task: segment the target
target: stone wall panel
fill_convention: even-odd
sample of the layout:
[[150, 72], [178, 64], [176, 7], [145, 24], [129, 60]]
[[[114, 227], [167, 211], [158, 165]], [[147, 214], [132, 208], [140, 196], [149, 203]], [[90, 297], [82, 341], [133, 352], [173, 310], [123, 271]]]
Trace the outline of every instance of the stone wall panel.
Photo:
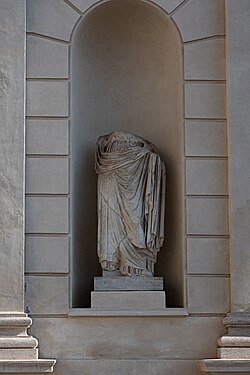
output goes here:
[[225, 39], [223, 38], [218, 39], [213, 39], [203, 40], [199, 42], [191, 43], [184, 45], [184, 76], [186, 80], [226, 80], [225, 49]]
[[181, 33], [184, 42], [203, 38], [218, 35], [224, 35], [225, 31], [224, 20], [224, 0], [190, 0], [175, 13], [173, 17]]
[[27, 0], [27, 31], [44, 35], [63, 40], [68, 41], [70, 40], [71, 33], [74, 26], [80, 15], [65, 2], [62, 0]]
[[45, 154], [53, 155], [51, 154], [68, 155], [68, 120], [60, 119], [55, 119], [51, 120], [47, 119], [27, 119], [26, 122], [26, 154]]
[[67, 273], [69, 270], [68, 257], [68, 249], [69, 241], [68, 237], [64, 236], [53, 236], [47, 237], [27, 236], [25, 248], [26, 272], [31, 273]]
[[225, 238], [187, 238], [187, 269], [188, 273], [201, 274], [230, 274], [229, 255], [229, 239]]
[[68, 199], [64, 197], [30, 197], [26, 197], [26, 233], [68, 233]]
[[29, 311], [30, 314], [37, 314], [41, 315], [46, 314], [64, 314], [68, 312], [68, 286], [69, 282], [67, 277], [36, 276], [26, 276], [26, 286], [25, 301], [26, 311]]
[[189, 311], [197, 313], [227, 313], [230, 309], [230, 279], [225, 277], [188, 277], [188, 297]]
[[228, 184], [227, 177], [228, 173], [227, 164], [227, 160], [186, 160], [186, 193], [192, 195], [228, 195]]
[[223, 235], [227, 235], [229, 230], [228, 225], [228, 199], [212, 198], [187, 198], [187, 234], [196, 234]]
[[52, 40], [34, 36], [30, 35], [27, 35], [27, 78], [68, 78], [68, 45], [61, 43], [56, 42]]
[[200, 118], [211, 119], [215, 118], [218, 119], [222, 119], [226, 118], [226, 85], [223, 83], [203, 83], [200, 82], [196, 83], [186, 83], [185, 88], [185, 118]]
[[69, 360], [63, 361], [59, 360], [55, 369], [54, 375], [65, 375], [71, 373], [75, 375], [80, 375], [84, 374], [89, 375], [118, 374], [123, 375], [132, 374], [143, 375], [147, 374], [154, 375], [167, 375], [165, 374], [178, 375], [182, 374], [189, 375], [200, 375], [200, 373], [198, 361], [192, 360], [158, 360], [151, 359], [147, 360], [135, 360], [109, 359], [111, 360], [103, 359], [93, 360]]
[[227, 126], [226, 122], [220, 121], [197, 121], [187, 120], [185, 126], [186, 152], [186, 156], [209, 156], [214, 157], [216, 156], [223, 157], [227, 156], [228, 151], [227, 148]]
[[26, 193], [56, 194], [68, 194], [68, 158], [46, 158], [30, 157], [26, 159]]
[[68, 82], [60, 81], [27, 81], [27, 99], [26, 116], [35, 116], [68, 117]]
[[216, 340], [221, 335], [224, 330], [220, 317], [188, 317], [184, 318], [158, 317], [106, 317], [58, 318], [46, 318], [33, 317], [33, 324], [30, 331], [35, 337], [39, 337], [39, 343], [40, 355], [44, 357], [51, 357], [69, 359], [122, 359], [134, 359], [136, 354], [136, 359], [161, 359], [166, 358], [176, 359], [180, 358], [185, 359], [211, 357], [216, 356]]

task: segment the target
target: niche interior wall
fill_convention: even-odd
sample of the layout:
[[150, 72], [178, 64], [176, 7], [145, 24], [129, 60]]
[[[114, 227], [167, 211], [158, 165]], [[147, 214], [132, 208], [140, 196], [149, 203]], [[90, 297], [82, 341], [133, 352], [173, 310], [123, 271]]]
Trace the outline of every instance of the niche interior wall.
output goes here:
[[167, 175], [165, 243], [160, 252], [156, 268], [156, 276], [164, 276], [169, 305], [183, 307], [183, 255], [184, 251], [183, 228], [183, 199], [183, 110], [182, 105], [183, 89], [182, 53], [180, 36], [174, 22], [159, 8], [141, 1], [124, 0], [105, 2], [92, 10], [80, 21], [72, 37], [71, 50], [71, 112], [71, 212], [73, 300], [73, 307], [87, 307], [94, 277], [102, 274], [96, 254], [97, 245], [97, 193], [96, 189], [97, 181], [94, 166], [95, 143], [99, 136], [118, 129], [139, 135], [153, 142], [157, 147], [166, 164]]

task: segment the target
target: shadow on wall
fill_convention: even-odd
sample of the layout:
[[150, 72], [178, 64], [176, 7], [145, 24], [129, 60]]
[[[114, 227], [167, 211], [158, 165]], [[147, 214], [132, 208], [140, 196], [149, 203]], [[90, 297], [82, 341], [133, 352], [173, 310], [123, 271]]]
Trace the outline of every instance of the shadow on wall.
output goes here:
[[116, 130], [124, 130], [141, 136], [153, 142], [157, 147], [166, 165], [167, 173], [167, 185], [165, 243], [159, 254], [156, 275], [165, 277], [168, 306], [183, 306], [183, 181], [182, 158], [183, 143], [182, 134], [182, 100], [183, 96], [182, 79], [182, 61], [181, 42], [176, 26], [162, 10], [139, 0], [108, 1], [98, 6], [83, 18], [76, 29], [72, 40], [71, 71], [71, 107], [72, 129], [71, 140], [72, 144], [71, 183], [71, 214], [73, 265], [73, 307], [89, 307], [94, 276], [102, 275], [96, 252], [97, 215], [96, 200], [96, 176], [94, 168], [95, 144], [98, 136]]

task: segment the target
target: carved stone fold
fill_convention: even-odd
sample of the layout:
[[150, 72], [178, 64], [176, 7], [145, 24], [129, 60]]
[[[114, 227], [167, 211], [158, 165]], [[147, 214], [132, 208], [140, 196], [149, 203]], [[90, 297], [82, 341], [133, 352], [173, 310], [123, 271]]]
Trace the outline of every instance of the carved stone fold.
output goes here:
[[165, 167], [154, 145], [150, 142], [138, 136], [124, 132], [113, 132], [109, 134], [99, 137], [96, 147], [96, 171], [98, 176], [98, 254], [100, 263], [103, 269], [111, 272], [118, 270], [122, 276], [153, 276], [158, 251], [163, 243], [164, 233], [165, 185]]

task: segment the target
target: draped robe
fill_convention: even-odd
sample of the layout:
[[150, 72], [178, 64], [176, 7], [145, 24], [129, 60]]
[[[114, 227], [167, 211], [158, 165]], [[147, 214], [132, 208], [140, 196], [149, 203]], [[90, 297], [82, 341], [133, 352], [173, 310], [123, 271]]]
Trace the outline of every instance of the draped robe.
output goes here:
[[157, 254], [163, 243], [164, 229], [165, 185], [165, 167], [153, 144], [140, 137], [124, 132], [114, 132], [106, 136], [99, 137], [96, 147], [96, 159], [95, 166], [98, 178], [98, 254], [102, 269], [110, 271], [120, 269], [121, 275], [153, 275]]

